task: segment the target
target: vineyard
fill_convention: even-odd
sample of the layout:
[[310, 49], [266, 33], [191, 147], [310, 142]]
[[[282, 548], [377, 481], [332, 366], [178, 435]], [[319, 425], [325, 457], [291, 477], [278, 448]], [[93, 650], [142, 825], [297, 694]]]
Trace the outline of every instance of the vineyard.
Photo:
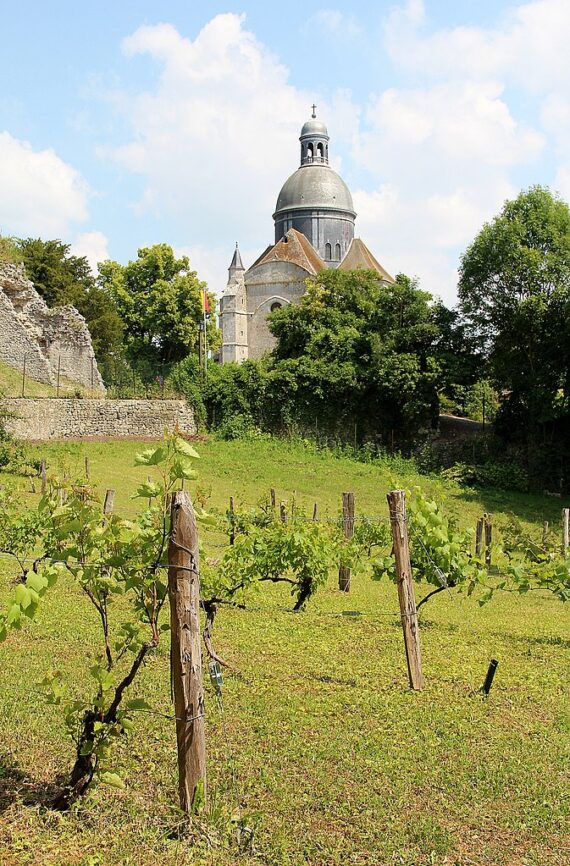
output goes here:
[[[316, 451], [306, 444], [273, 441], [187, 443], [171, 436], [160, 445], [125, 443], [44, 446], [29, 458], [40, 472], [2, 478], [0, 661], [4, 672], [1, 717], [0, 820], [7, 847], [0, 863], [90, 864], [149, 863], [385, 864], [556, 864], [568, 850], [568, 614], [564, 601], [570, 600], [570, 566], [560, 500], [483, 491], [480, 495], [439, 479], [416, 476], [412, 465], [397, 459], [367, 463]], [[183, 555], [191, 550], [170, 532], [170, 500], [182, 486], [193, 499], [201, 551], [176, 564], [200, 576], [201, 627], [204, 631], [205, 706], [191, 721], [205, 738], [208, 786], [191, 792], [187, 825], [177, 792], [175, 725], [169, 666], [168, 585], [173, 544]], [[402, 633], [408, 615], [397, 601], [394, 520], [409, 537], [425, 686], [409, 689]], [[389, 513], [385, 495], [398, 487], [407, 490], [408, 513]], [[480, 691], [491, 658], [500, 661], [489, 697]], [[176, 666], [171, 685], [177, 698]]]

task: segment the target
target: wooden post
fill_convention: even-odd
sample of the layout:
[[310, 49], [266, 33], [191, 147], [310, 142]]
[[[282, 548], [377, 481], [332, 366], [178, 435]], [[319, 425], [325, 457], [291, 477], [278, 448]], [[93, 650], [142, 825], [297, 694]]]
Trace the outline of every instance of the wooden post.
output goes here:
[[40, 467], [41, 485], [41, 492], [43, 496], [46, 493], [47, 489], [47, 469], [46, 460], [42, 459]]
[[283, 500], [280, 504], [280, 518], [281, 522], [286, 523], [287, 521], [286, 503]]
[[234, 500], [233, 496], [230, 496], [229, 503], [229, 522], [230, 526], [229, 531], [229, 544], [234, 546], [235, 538], [235, 521]]
[[[345, 539], [351, 539], [354, 534], [354, 493], [349, 492], [342, 494], [342, 520], [343, 534]], [[351, 569], [347, 566], [341, 564], [339, 567], [339, 589], [344, 592], [350, 592], [350, 587]]]
[[491, 563], [491, 559], [492, 553], [491, 554], [492, 538], [492, 514], [485, 514], [485, 562], [487, 567], [490, 567]]
[[276, 492], [274, 488], [271, 488], [270, 493], [270, 494], [271, 507], [274, 513], [276, 510]]
[[103, 508], [103, 514], [106, 515], [112, 513], [114, 507], [115, 489], [107, 489], [106, 491]]
[[484, 522], [483, 518], [478, 518], [476, 526], [475, 549], [475, 554], [477, 557], [481, 557], [483, 548], [483, 530]]
[[313, 509], [312, 519], [314, 522], [318, 521], [318, 505], [315, 501]]
[[542, 535], [542, 544], [543, 548], [546, 548], [547, 543], [548, 539], [549, 527], [549, 523], [548, 521], [544, 521]]
[[187, 492], [177, 491], [172, 494], [171, 509], [171, 527], [168, 552], [168, 588], [171, 618], [171, 672], [174, 695], [178, 759], [180, 808], [188, 815], [206, 800], [206, 768], [204, 703], [201, 650], [199, 556], [198, 535], [193, 507]]
[[570, 514], [570, 508], [564, 508], [562, 512], [563, 537], [562, 546], [562, 554], [565, 559], [568, 555], [569, 547]]
[[410, 558], [405, 499], [405, 492], [401, 490], [393, 490], [387, 496], [391, 523], [397, 582], [398, 593], [406, 654], [410, 687], [415, 690], [421, 690], [424, 685], [421, 660], [421, 654], [416, 606], [413, 584]]
[[89, 458], [86, 454], [85, 459], [85, 475], [87, 480], [91, 479], [90, 478], [90, 465]]

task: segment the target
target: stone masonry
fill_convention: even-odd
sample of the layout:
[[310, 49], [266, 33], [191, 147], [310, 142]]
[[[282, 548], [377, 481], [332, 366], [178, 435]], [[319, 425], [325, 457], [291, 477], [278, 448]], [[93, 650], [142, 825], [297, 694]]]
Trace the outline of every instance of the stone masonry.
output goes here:
[[126, 400], [55, 398], [7, 398], [1, 401], [2, 408], [13, 416], [6, 423], [7, 430], [19, 439], [38, 441], [54, 439], [77, 439], [85, 437], [122, 438], [161, 438], [165, 430], [178, 427], [183, 434], [191, 435], [197, 432], [193, 409], [183, 400]]
[[104, 392], [104, 387], [97, 365], [88, 328], [84, 319], [72, 305], [50, 309], [27, 278], [22, 265], [0, 262], [0, 361], [22, 371], [25, 365], [27, 373], [32, 379], [56, 386], [58, 366], [61, 378], [76, 382], [83, 387]]

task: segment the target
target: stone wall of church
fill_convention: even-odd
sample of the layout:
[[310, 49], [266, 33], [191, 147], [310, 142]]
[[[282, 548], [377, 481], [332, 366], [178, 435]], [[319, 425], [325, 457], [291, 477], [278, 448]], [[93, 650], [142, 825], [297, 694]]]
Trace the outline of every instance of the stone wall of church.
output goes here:
[[275, 339], [268, 329], [267, 318], [274, 304], [298, 303], [305, 291], [308, 274], [306, 270], [292, 263], [278, 260], [259, 265], [249, 270], [246, 275], [248, 325], [249, 358], [257, 359], [274, 348]]
[[21, 371], [26, 364], [26, 372], [30, 377], [52, 385], [56, 384], [58, 366], [60, 371], [60, 376], [90, 389], [105, 391], [98, 369], [87, 324], [75, 308], [68, 306], [50, 309], [36, 291], [33, 285], [26, 277], [22, 266], [0, 261], [0, 360]]
[[237, 362], [239, 363], [248, 358], [248, 319], [245, 287], [243, 279], [243, 271], [240, 271], [240, 277], [229, 282], [220, 301], [220, 326], [222, 330], [223, 340], [221, 355], [222, 363]]
[[77, 439], [86, 437], [103, 438], [162, 438], [165, 429], [173, 430], [176, 425], [183, 434], [194, 435], [197, 431], [193, 409], [183, 400], [124, 400], [57, 398], [7, 398], [2, 401], [2, 408], [7, 410], [12, 416], [6, 423], [6, 428], [19, 439], [38, 441], [57, 439]]

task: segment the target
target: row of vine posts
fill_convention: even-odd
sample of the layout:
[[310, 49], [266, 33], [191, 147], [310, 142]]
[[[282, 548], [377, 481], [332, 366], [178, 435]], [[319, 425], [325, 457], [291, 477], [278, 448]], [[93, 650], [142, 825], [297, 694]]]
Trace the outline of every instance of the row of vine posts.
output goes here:
[[[168, 552], [169, 575], [168, 579], [171, 623], [171, 667], [174, 697], [177, 742], [180, 807], [185, 814], [190, 814], [197, 800], [202, 801], [206, 798], [206, 751], [204, 699], [200, 636], [200, 593], [198, 532], [192, 504], [187, 492], [179, 491], [173, 494], [171, 505], [171, 527]], [[418, 622], [412, 576], [407, 525], [405, 494], [404, 490], [393, 490], [388, 496], [399, 600], [410, 688], [421, 691], [424, 684], [422, 669]], [[343, 495], [343, 535], [350, 539], [354, 531], [354, 494], [347, 493]], [[350, 569], [340, 566], [338, 587], [346, 593], [350, 587]], [[286, 519], [283, 503], [280, 509], [280, 519]], [[233, 511], [233, 497], [230, 501], [230, 515]], [[275, 506], [274, 490], [271, 500]], [[230, 519], [230, 537], [233, 531]]]
[[[203, 800], [206, 796], [206, 746], [200, 632], [200, 598], [198, 532], [191, 501], [185, 490], [173, 494], [171, 506], [171, 530], [169, 546], [169, 592], [171, 619], [171, 664], [175, 709], [178, 761], [180, 807], [185, 814], [190, 814], [197, 799]], [[393, 490], [387, 495], [397, 582], [397, 587], [410, 689], [418, 691], [424, 688], [418, 619], [411, 566], [405, 491]], [[486, 514], [478, 520], [476, 528], [476, 554], [480, 556], [484, 548], [486, 565], [491, 564], [492, 530], [492, 515]], [[351, 539], [354, 533], [355, 511], [354, 493], [342, 493], [342, 526], [344, 538]], [[350, 567], [340, 564], [338, 580], [339, 591], [350, 592]], [[568, 554], [570, 509], [564, 509], [562, 552]], [[230, 544], [235, 540], [234, 513], [234, 499], [230, 497]], [[483, 689], [488, 691], [498, 662], [492, 659]], [[280, 520], [287, 521], [286, 505], [282, 502], [279, 510]], [[271, 508], [276, 512], [276, 490], [270, 489]], [[315, 503], [312, 520], [319, 519]]]
[[[206, 756], [205, 711], [202, 664], [200, 614], [199, 538], [193, 505], [187, 492], [183, 489], [172, 494], [170, 505], [171, 518], [168, 553], [168, 589], [170, 608], [171, 642], [171, 671], [176, 727], [180, 808], [188, 816], [206, 799]], [[418, 620], [411, 565], [405, 490], [392, 490], [387, 495], [398, 596], [410, 688], [417, 691], [424, 687]], [[475, 536], [475, 552], [478, 557], [484, 556], [486, 565], [490, 567], [493, 527], [491, 514], [485, 514], [477, 522]], [[350, 540], [354, 536], [355, 514], [355, 501], [353, 492], [342, 493], [342, 531], [345, 539]], [[568, 556], [570, 528], [570, 508], [562, 510], [562, 554]], [[338, 576], [338, 589], [346, 593], [350, 592], [351, 570], [349, 566], [340, 564]], [[229, 511], [229, 544], [235, 541], [234, 500], [230, 496]], [[114, 490], [107, 490], [102, 512], [107, 515], [113, 510]], [[46, 461], [42, 459], [40, 470], [42, 493], [46, 486]], [[279, 519], [286, 523], [288, 517], [285, 502], [280, 502]], [[276, 491], [272, 488], [270, 492], [271, 509], [277, 514]], [[493, 659], [486, 678], [492, 678], [497, 662]], [[318, 520], [318, 508], [315, 502], [311, 520]], [[85, 470], [88, 479], [90, 467], [86, 457]], [[544, 533], [548, 533], [548, 524], [544, 525]]]

